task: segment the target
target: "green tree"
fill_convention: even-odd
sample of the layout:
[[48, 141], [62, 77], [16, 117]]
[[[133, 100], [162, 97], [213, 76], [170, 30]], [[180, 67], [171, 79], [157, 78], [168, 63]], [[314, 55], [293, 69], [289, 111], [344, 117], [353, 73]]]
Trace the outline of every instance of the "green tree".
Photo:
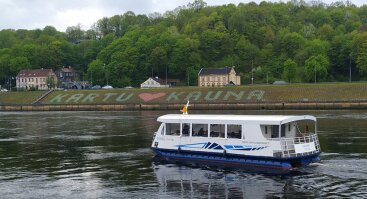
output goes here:
[[361, 46], [356, 60], [358, 69], [361, 75], [367, 75], [367, 41], [365, 41]]
[[291, 83], [292, 81], [293, 83], [297, 76], [297, 65], [293, 60], [289, 59], [287, 59], [284, 63], [284, 68], [282, 77], [286, 80]]
[[104, 85], [105, 83], [105, 73], [104, 64], [101, 60], [97, 59], [95, 60], [93, 60], [88, 66], [88, 75], [90, 79], [93, 83], [93, 85]]
[[11, 48], [17, 41], [15, 37], [14, 31], [12, 30], [1, 30], [0, 33], [0, 49], [5, 48]]
[[69, 41], [73, 43], [79, 43], [84, 37], [84, 32], [81, 28], [81, 24], [77, 24], [79, 25], [68, 27], [67, 27], [66, 31], [66, 35]]
[[50, 89], [57, 87], [56, 86], [56, 82], [54, 77], [50, 76], [46, 78], [46, 82], [49, 90]]
[[321, 55], [316, 55], [318, 56], [313, 56], [306, 60], [305, 65], [307, 74], [306, 75], [307, 81], [311, 81], [318, 82], [326, 80], [327, 74], [328, 74], [329, 62], [325, 56]]
[[196, 11], [197, 12], [203, 8], [208, 4], [202, 0], [196, 0], [192, 3], [190, 3], [189, 2], [188, 7]]
[[30, 66], [30, 64], [27, 58], [25, 57], [17, 57], [10, 60], [11, 73], [12, 72], [13, 74], [17, 74], [20, 70], [29, 68]]

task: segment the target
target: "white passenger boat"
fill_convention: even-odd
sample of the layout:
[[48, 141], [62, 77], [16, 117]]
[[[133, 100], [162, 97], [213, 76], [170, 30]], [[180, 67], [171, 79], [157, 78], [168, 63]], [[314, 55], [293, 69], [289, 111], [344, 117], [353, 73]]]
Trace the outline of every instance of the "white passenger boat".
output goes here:
[[[202, 163], [244, 167], [253, 167], [270, 168], [286, 170], [290, 170], [296, 167], [305, 166], [311, 163], [320, 161], [319, 156], [321, 152], [317, 132], [316, 118], [308, 115], [297, 116], [269, 115], [201, 115], [176, 114], [161, 115], [157, 120], [161, 124], [157, 132], [154, 133], [154, 138], [152, 144], [152, 149], [158, 156], [167, 160], [174, 161], [197, 162]], [[310, 122], [312, 126], [309, 129]]]

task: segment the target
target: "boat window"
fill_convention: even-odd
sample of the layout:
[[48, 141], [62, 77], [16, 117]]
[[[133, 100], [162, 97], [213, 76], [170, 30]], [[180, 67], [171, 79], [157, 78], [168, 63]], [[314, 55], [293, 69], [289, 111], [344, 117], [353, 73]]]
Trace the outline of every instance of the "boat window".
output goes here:
[[217, 137], [224, 138], [225, 136], [225, 125], [223, 124], [210, 124], [210, 137]]
[[190, 124], [188, 123], [183, 123], [182, 126], [182, 136], [189, 136], [190, 134], [189, 129], [190, 131]]
[[242, 138], [242, 134], [241, 125], [234, 125], [228, 124], [227, 127], [227, 138], [235, 138], [240, 139]]
[[162, 125], [161, 131], [161, 135], [164, 135], [165, 129], [165, 125]]
[[285, 134], [286, 126], [287, 125], [283, 124], [281, 126], [281, 137], [285, 137]]
[[271, 138], [271, 132], [270, 134], [271, 130], [271, 126], [267, 125], [260, 125], [261, 130], [262, 132], [262, 136], [263, 134], [264, 138]]
[[208, 124], [192, 124], [192, 136], [203, 137], [207, 137], [208, 135]]
[[272, 125], [271, 128], [271, 138], [279, 138], [279, 126], [277, 125]]
[[166, 135], [174, 135], [179, 136], [180, 134], [180, 123], [166, 123]]

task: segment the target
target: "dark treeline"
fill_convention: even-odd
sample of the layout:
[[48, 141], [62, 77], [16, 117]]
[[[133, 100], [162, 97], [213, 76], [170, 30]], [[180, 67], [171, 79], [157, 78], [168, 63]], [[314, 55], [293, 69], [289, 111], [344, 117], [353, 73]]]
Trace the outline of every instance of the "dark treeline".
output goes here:
[[203, 0], [196, 0], [194, 2], [163, 14], [137, 15], [131, 12], [100, 19], [87, 31], [82, 30], [80, 25], [68, 27], [65, 33], [59, 32], [52, 26], [47, 26], [42, 30], [0, 30], [0, 84], [4, 84], [10, 77], [14, 77], [23, 68], [51, 68], [55, 69], [65, 66], [71, 66], [83, 73], [83, 79], [88, 80], [92, 77], [95, 84], [104, 84], [107, 77], [111, 85], [119, 87], [128, 86], [137, 86], [148, 77], [153, 76], [165, 77], [167, 68], [169, 78], [180, 78], [182, 85], [196, 85], [198, 72], [201, 67], [214, 67], [235, 66], [237, 71], [242, 77], [243, 84], [251, 83], [251, 71], [253, 67], [255, 83], [262, 83], [283, 80], [291, 82], [314, 82], [316, 77], [317, 82], [328, 81], [348, 81], [351, 67], [353, 81], [367, 80], [367, 6], [358, 7], [348, 2], [339, 2], [327, 5], [319, 1], [307, 2], [295, 0], [285, 3], [271, 3], [267, 2], [217, 6], [207, 6]]

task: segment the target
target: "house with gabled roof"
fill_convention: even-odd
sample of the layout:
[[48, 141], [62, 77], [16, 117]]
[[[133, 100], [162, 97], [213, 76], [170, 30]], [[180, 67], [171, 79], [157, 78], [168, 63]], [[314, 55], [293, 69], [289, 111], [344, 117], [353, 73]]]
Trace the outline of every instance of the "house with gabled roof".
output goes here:
[[141, 84], [141, 88], [168, 88], [169, 86], [170, 85], [166, 84], [164, 80], [157, 77], [149, 77], [148, 79]]
[[199, 71], [198, 76], [198, 86], [201, 87], [217, 87], [229, 85], [241, 85], [240, 76], [237, 75], [235, 69], [234, 71], [234, 67], [226, 67], [222, 68], [203, 68]]
[[[38, 90], [46, 90], [56, 85], [57, 82], [57, 78], [55, 74], [52, 69], [45, 69], [41, 68], [43, 69], [29, 69], [21, 70], [18, 74], [16, 78], [16, 87], [20, 89], [27, 89], [34, 88]], [[50, 85], [53, 84], [55, 85]]]
[[57, 70], [55, 72], [56, 75], [58, 80], [58, 86], [59, 88], [72, 89], [79, 89], [84, 88], [84, 85], [86, 85], [86, 82], [80, 81], [80, 73], [74, 69], [70, 66], [68, 67], [64, 67]]

